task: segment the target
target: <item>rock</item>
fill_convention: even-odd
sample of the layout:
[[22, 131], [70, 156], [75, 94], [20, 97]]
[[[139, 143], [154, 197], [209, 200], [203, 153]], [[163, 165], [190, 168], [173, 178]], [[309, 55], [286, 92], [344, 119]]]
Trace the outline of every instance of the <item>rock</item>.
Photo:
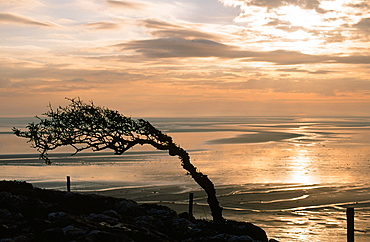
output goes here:
[[77, 228], [72, 225], [69, 225], [62, 229], [63, 234], [68, 238], [74, 239], [72, 238], [77, 238], [85, 234], [87, 234], [87, 231], [79, 228]]
[[152, 230], [156, 230], [158, 231], [165, 232], [166, 228], [165, 223], [162, 221], [157, 219], [152, 216], [148, 215], [143, 215], [145, 216], [141, 216], [134, 219], [134, 222], [138, 225], [148, 228]]
[[105, 222], [111, 225], [117, 224], [119, 221], [119, 219], [108, 216], [103, 214], [98, 214], [92, 213], [86, 217], [89, 220], [100, 223], [103, 222]]
[[172, 210], [164, 209], [151, 208], [146, 211], [149, 214], [156, 216], [176, 216], [176, 212]]
[[172, 226], [177, 230], [185, 231], [190, 229], [196, 226], [191, 222], [188, 220], [184, 218], [175, 218], [173, 219], [172, 220]]
[[25, 235], [21, 235], [9, 238], [2, 239], [1, 242], [21, 242], [30, 241], [34, 241], [34, 236], [31, 234], [27, 234]]
[[65, 240], [65, 235], [62, 230], [61, 228], [52, 228], [42, 231], [42, 233], [40, 235], [40, 240], [43, 241], [61, 241]]
[[121, 214], [133, 215], [142, 213], [142, 209], [135, 201], [124, 199], [122, 199], [114, 205], [114, 210]]
[[237, 235], [247, 235], [256, 240], [258, 240], [262, 242], [268, 242], [268, 238], [264, 230], [259, 227], [254, 225], [250, 223], [241, 222], [229, 220], [227, 220], [224, 229], [224, 231], [228, 231], [226, 232]]
[[[174, 211], [164, 206], [153, 204], [138, 204], [132, 200], [94, 195], [87, 195], [75, 193], [40, 189], [26, 183], [16, 182], [0, 181], [0, 241], [86, 241], [148, 241], [152, 242], [175, 241], [211, 241], [248, 242], [257, 241], [268, 242], [266, 234], [261, 228], [249, 223], [240, 222], [227, 220], [224, 226], [218, 227], [210, 221], [198, 220], [184, 216], [180, 216]], [[274, 239], [269, 242], [276, 242]]]
[[60, 219], [64, 219], [68, 218], [68, 215], [64, 212], [53, 212], [48, 214], [48, 219], [51, 221], [59, 220]]
[[128, 242], [133, 242], [135, 241], [126, 236], [121, 234], [122, 235], [113, 234], [108, 232], [97, 230], [91, 230], [90, 233], [85, 236], [83, 240], [88, 242], [105, 241], [115, 242], [113, 241], [121, 242], [119, 241]]
[[103, 212], [103, 214], [109, 216], [113, 218], [121, 219], [120, 213], [119, 215], [115, 210], [110, 209], [112, 210], [107, 210]]
[[209, 236], [194, 238], [186, 240], [186, 241], [199, 242], [242, 242], [260, 242], [259, 240], [255, 240], [250, 237], [246, 235], [232, 235], [224, 233], [220, 234], [218, 234], [213, 236]]
[[20, 213], [13, 213], [9, 211], [6, 209], [1, 209], [0, 207], [0, 224], [4, 224], [9, 221], [20, 223], [18, 222], [25, 222], [25, 220], [24, 216]]
[[0, 209], [0, 234], [7, 236], [19, 235], [21, 233], [26, 233], [30, 230], [27, 230], [27, 226], [25, 226], [27, 221], [21, 213], [16, 213], [8, 211], [10, 210], [4, 209]]

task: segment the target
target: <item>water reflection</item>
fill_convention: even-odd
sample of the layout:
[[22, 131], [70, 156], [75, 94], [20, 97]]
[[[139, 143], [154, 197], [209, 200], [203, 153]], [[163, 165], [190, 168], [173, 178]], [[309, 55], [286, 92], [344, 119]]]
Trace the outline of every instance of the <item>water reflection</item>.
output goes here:
[[312, 151], [306, 149], [302, 146], [296, 146], [296, 149], [293, 150], [293, 153], [291, 159], [291, 168], [292, 170], [288, 179], [292, 183], [314, 184], [318, 182], [318, 180], [315, 175], [315, 171], [312, 164]]
[[[269, 235], [281, 241], [345, 241], [345, 212], [340, 206], [347, 203], [357, 203], [364, 207], [356, 211], [356, 220], [360, 230], [368, 232], [362, 234], [363, 240], [356, 239], [356, 241], [370, 241], [369, 214], [370, 202], [370, 148], [370, 118], [346, 119], [296, 119], [295, 118], [247, 118], [194, 120], [179, 119], [171, 121], [167, 119], [157, 120], [161, 129], [167, 130], [174, 140], [190, 153], [193, 163], [215, 183], [220, 200], [227, 218], [252, 222], [266, 229]], [[142, 191], [144, 186], [150, 186], [184, 184], [194, 190], [199, 204], [206, 204], [206, 197], [182, 168], [178, 159], [148, 147], [139, 147], [156, 152], [130, 157], [129, 152], [123, 156], [89, 156], [81, 158], [80, 165], [72, 165], [73, 161], [66, 163], [61, 162], [60, 166], [11, 166], [11, 160], [3, 164], [0, 174], [4, 179], [17, 179], [48, 183], [55, 182], [55, 187], [65, 183], [65, 175], [70, 175], [73, 182], [79, 182], [78, 190], [105, 190], [109, 187], [142, 186], [134, 193], [137, 200], [143, 199]], [[0, 137], [0, 154], [35, 153], [24, 141], [4, 132]], [[185, 201], [189, 196], [176, 187], [172, 193], [146, 193], [145, 199], [155, 201], [160, 194], [171, 205]], [[203, 207], [199, 216], [204, 216]], [[255, 140], [257, 133], [261, 137]], [[127, 197], [129, 193], [122, 192]], [[209, 140], [218, 140], [213, 143]]]

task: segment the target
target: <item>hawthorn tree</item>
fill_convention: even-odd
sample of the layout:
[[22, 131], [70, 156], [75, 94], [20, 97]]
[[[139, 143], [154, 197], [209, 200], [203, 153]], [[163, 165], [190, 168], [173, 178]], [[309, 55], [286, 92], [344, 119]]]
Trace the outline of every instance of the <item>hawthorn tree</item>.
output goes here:
[[78, 99], [68, 99], [71, 103], [65, 107], [60, 106], [55, 111], [49, 104], [49, 111], [44, 114], [47, 117], [43, 119], [36, 116], [40, 123], [29, 123], [27, 127], [27, 132], [13, 127], [14, 134], [20, 137], [28, 138], [34, 148], [40, 152], [40, 156], [47, 164], [51, 164], [47, 152], [62, 146], [72, 146], [75, 150], [74, 155], [81, 151], [88, 149], [95, 151], [99, 151], [109, 149], [113, 150], [115, 155], [120, 155], [136, 145], [143, 145], [148, 144], [159, 150], [167, 150], [171, 156], [178, 156], [181, 161], [181, 165], [204, 190], [208, 196], [207, 201], [211, 210], [214, 223], [220, 225], [224, 224], [225, 221], [222, 215], [222, 210], [217, 199], [214, 185], [207, 176], [197, 170], [197, 169], [190, 161], [190, 157], [188, 153], [174, 142], [171, 137], [163, 133], [144, 119], [134, 119], [125, 116], [114, 110], [94, 105], [93, 102], [85, 103]]

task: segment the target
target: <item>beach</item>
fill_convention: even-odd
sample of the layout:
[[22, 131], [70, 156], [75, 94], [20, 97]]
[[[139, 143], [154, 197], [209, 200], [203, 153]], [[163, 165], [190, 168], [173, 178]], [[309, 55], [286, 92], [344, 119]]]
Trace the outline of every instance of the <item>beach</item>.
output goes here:
[[[368, 195], [370, 191], [369, 186], [361, 189], [341, 186], [336, 187], [306, 186], [279, 184], [270, 185], [262, 184], [256, 184], [252, 186], [223, 186], [217, 187], [218, 198], [224, 209], [224, 216], [229, 219], [251, 222], [265, 229], [268, 235], [281, 241], [326, 241], [330, 238], [334, 238], [340, 241], [344, 241], [346, 237], [346, 205], [353, 204], [356, 212], [356, 241], [368, 241], [370, 203]], [[121, 188], [97, 192], [102, 195], [132, 199], [141, 203], [154, 203], [167, 206], [180, 213], [188, 211], [188, 203], [189, 191], [195, 194], [194, 214], [196, 218], [211, 219], [210, 212], [206, 200], [206, 196], [202, 190], [184, 186], [160, 186], [155, 186], [136, 188]]]
[[[355, 241], [368, 241], [370, 237], [370, 149], [370, 118], [284, 118], [280, 117], [266, 118], [226, 117], [202, 119], [156, 119], [150, 120], [155, 126], [169, 134], [178, 144], [189, 152], [193, 164], [213, 181], [225, 218], [250, 222], [264, 229], [269, 236], [280, 241], [346, 241], [346, 220], [345, 205], [355, 206]], [[93, 193], [109, 196], [132, 199], [140, 203], [158, 203], [169, 207], [179, 212], [187, 212], [189, 193], [194, 193], [194, 214], [196, 218], [211, 219], [204, 192], [182, 168], [178, 158], [168, 156], [167, 152], [157, 151], [150, 147], [138, 147], [121, 156], [115, 156], [109, 152], [97, 153], [87, 152], [74, 156], [70, 156], [71, 150], [63, 149], [50, 154], [54, 165], [48, 166], [38, 159], [37, 153], [23, 140], [12, 135], [8, 129], [14, 121], [22, 125], [26, 119], [2, 121], [0, 140], [1, 138], [0, 173], [2, 178], [8, 180], [25, 180], [38, 187], [61, 190], [66, 190], [66, 175], [71, 177], [72, 191], [84, 193]]]

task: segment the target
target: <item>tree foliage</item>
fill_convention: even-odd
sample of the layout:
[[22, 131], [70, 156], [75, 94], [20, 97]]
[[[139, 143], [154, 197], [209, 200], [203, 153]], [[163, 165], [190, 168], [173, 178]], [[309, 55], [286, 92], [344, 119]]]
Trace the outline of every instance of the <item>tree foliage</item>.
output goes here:
[[150, 144], [159, 149], [165, 150], [172, 143], [172, 138], [164, 134], [153, 126], [147, 121], [143, 119], [139, 119], [135, 120], [129, 117], [125, 117], [116, 111], [94, 105], [93, 103], [87, 105], [78, 99], [71, 99], [71, 105], [64, 107], [60, 107], [54, 111], [50, 105], [50, 110], [44, 114], [48, 117], [44, 119], [37, 117], [40, 123], [29, 123], [27, 127], [28, 131], [23, 132], [19, 129], [13, 128], [13, 132], [18, 136], [28, 138], [34, 147], [41, 153], [41, 157], [50, 165], [50, 160], [47, 155], [47, 152], [62, 146], [72, 146], [75, 150], [75, 154], [83, 150], [90, 149], [97, 151], [108, 149], [114, 150], [117, 155], [123, 154], [124, 152], [137, 144]]
[[167, 150], [171, 156], [178, 156], [184, 169], [188, 171], [194, 180], [206, 191], [214, 222], [218, 224], [223, 224], [222, 209], [219, 205], [216, 195], [216, 191], [213, 184], [206, 175], [200, 172], [191, 164], [189, 154], [183, 149], [173, 142], [172, 138], [159, 130], [143, 119], [134, 119], [125, 116], [114, 110], [94, 105], [93, 102], [89, 103], [85, 103], [78, 99], [69, 99], [71, 103], [65, 107], [59, 107], [55, 110], [49, 105], [49, 111], [44, 114], [46, 118], [37, 117], [40, 123], [29, 123], [27, 127], [27, 132], [13, 127], [14, 134], [20, 137], [28, 138], [33, 147], [40, 151], [40, 156], [47, 164], [51, 164], [47, 152], [62, 146], [72, 146], [75, 150], [74, 154], [87, 149], [98, 151], [109, 149], [113, 150], [115, 154], [120, 155], [136, 145], [141, 145], [148, 144], [160, 150]]

